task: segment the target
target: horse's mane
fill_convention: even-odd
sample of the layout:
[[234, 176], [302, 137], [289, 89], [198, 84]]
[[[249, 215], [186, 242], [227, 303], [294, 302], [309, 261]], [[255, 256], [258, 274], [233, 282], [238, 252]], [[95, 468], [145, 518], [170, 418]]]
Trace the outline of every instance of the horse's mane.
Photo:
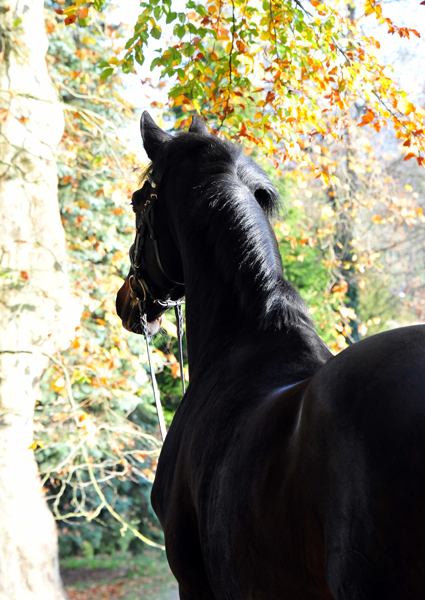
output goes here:
[[174, 164], [182, 165], [182, 157], [190, 157], [192, 168], [190, 175], [196, 196], [193, 211], [196, 221], [196, 228], [204, 230], [205, 242], [213, 253], [223, 277], [234, 283], [241, 302], [241, 308], [259, 319], [261, 328], [295, 327], [301, 324], [312, 324], [305, 304], [298, 293], [284, 277], [282, 263], [274, 233], [270, 223], [280, 214], [281, 200], [275, 187], [265, 172], [252, 160], [243, 154], [241, 147], [211, 135], [200, 135], [192, 133], [181, 133], [173, 137], [164, 146], [165, 151], [154, 164], [154, 174], [157, 168], [167, 170]]

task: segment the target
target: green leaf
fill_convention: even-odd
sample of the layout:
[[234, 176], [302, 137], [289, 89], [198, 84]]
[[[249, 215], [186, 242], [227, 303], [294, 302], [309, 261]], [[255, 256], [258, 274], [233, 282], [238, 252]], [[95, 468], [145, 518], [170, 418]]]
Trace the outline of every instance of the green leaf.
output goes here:
[[89, 14], [86, 18], [82, 19], [78, 19], [79, 25], [83, 27], [87, 27], [90, 23], [91, 22], [91, 18]]
[[150, 34], [154, 39], [160, 39], [161, 35], [161, 31], [157, 27], [153, 27]]
[[127, 41], [126, 46], [125, 44], [125, 49], [129, 49], [139, 38], [140, 37], [138, 33], [137, 35], [135, 35]]
[[114, 72], [114, 68], [108, 67], [110, 68], [107, 68], [101, 73], [100, 78], [101, 80], [105, 80], [106, 79]]
[[153, 71], [154, 68], [161, 64], [161, 57], [156, 57], [151, 63], [150, 67], [150, 71]]
[[195, 51], [195, 47], [193, 45], [189, 43], [185, 43], [183, 46], [183, 51], [186, 56], [191, 57]]
[[166, 23], [169, 24], [174, 21], [177, 17], [177, 13], [173, 12], [169, 12], [167, 15], [166, 19]]
[[143, 65], [145, 60], [145, 56], [144, 55], [141, 51], [137, 51], [135, 55], [136, 62], [141, 65]]
[[186, 28], [184, 25], [180, 25], [176, 24], [174, 27], [173, 31], [174, 35], [176, 35], [181, 39], [183, 38], [186, 33]]

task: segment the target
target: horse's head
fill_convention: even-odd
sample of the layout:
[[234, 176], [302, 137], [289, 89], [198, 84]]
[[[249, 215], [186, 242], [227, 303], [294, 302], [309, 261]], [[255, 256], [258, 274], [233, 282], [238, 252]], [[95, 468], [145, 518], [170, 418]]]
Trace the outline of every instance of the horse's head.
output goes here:
[[[144, 147], [151, 163], [146, 171], [142, 188], [133, 194], [132, 204], [136, 219], [136, 235], [134, 243], [130, 249], [130, 271], [118, 293], [116, 302], [117, 312], [127, 330], [137, 333], [142, 333], [140, 319], [142, 311], [147, 316], [148, 332], [152, 335], [156, 334], [161, 324], [161, 317], [173, 301], [180, 299], [184, 296], [184, 278], [181, 258], [176, 238], [167, 216], [167, 198], [161, 185], [165, 173], [160, 158], [171, 136], [156, 125], [146, 110], [141, 116], [141, 131]], [[208, 133], [206, 126], [199, 117], [194, 117], [188, 132], [204, 135]]]

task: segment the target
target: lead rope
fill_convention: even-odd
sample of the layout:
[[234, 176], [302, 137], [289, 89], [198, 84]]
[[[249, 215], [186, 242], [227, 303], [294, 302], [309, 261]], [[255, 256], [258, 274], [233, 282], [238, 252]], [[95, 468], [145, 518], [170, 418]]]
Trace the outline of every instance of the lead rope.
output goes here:
[[183, 334], [183, 323], [182, 306], [180, 302], [175, 306], [175, 314], [177, 326], [178, 342], [179, 363], [180, 367], [180, 373], [182, 386], [183, 396], [186, 390], [185, 385], [184, 367], [183, 360], [182, 338]]
[[[147, 324], [147, 317], [143, 309], [142, 301], [139, 299], [138, 303], [140, 315], [140, 321], [142, 332], [145, 338], [146, 344], [153, 391], [158, 418], [162, 439], [164, 443], [167, 434], [164, 416], [155, 374], [150, 346]], [[178, 339], [179, 358], [183, 395], [185, 392], [185, 386], [183, 364], [182, 339], [183, 331], [182, 301], [155, 301], [161, 305], [168, 305], [168, 307], [174, 306], [176, 315]]]

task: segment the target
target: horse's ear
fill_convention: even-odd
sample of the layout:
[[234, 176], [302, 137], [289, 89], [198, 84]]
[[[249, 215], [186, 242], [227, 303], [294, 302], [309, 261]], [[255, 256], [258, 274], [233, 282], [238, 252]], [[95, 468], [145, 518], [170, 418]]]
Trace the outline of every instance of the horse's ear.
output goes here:
[[191, 133], [194, 133], [202, 135], [207, 135], [209, 132], [207, 127], [202, 119], [196, 115], [193, 115], [191, 124], [188, 131]]
[[163, 143], [171, 139], [171, 136], [159, 127], [153, 120], [147, 111], [144, 111], [141, 116], [140, 125], [142, 139], [145, 150], [150, 160], [154, 161], [157, 155], [158, 150]]

